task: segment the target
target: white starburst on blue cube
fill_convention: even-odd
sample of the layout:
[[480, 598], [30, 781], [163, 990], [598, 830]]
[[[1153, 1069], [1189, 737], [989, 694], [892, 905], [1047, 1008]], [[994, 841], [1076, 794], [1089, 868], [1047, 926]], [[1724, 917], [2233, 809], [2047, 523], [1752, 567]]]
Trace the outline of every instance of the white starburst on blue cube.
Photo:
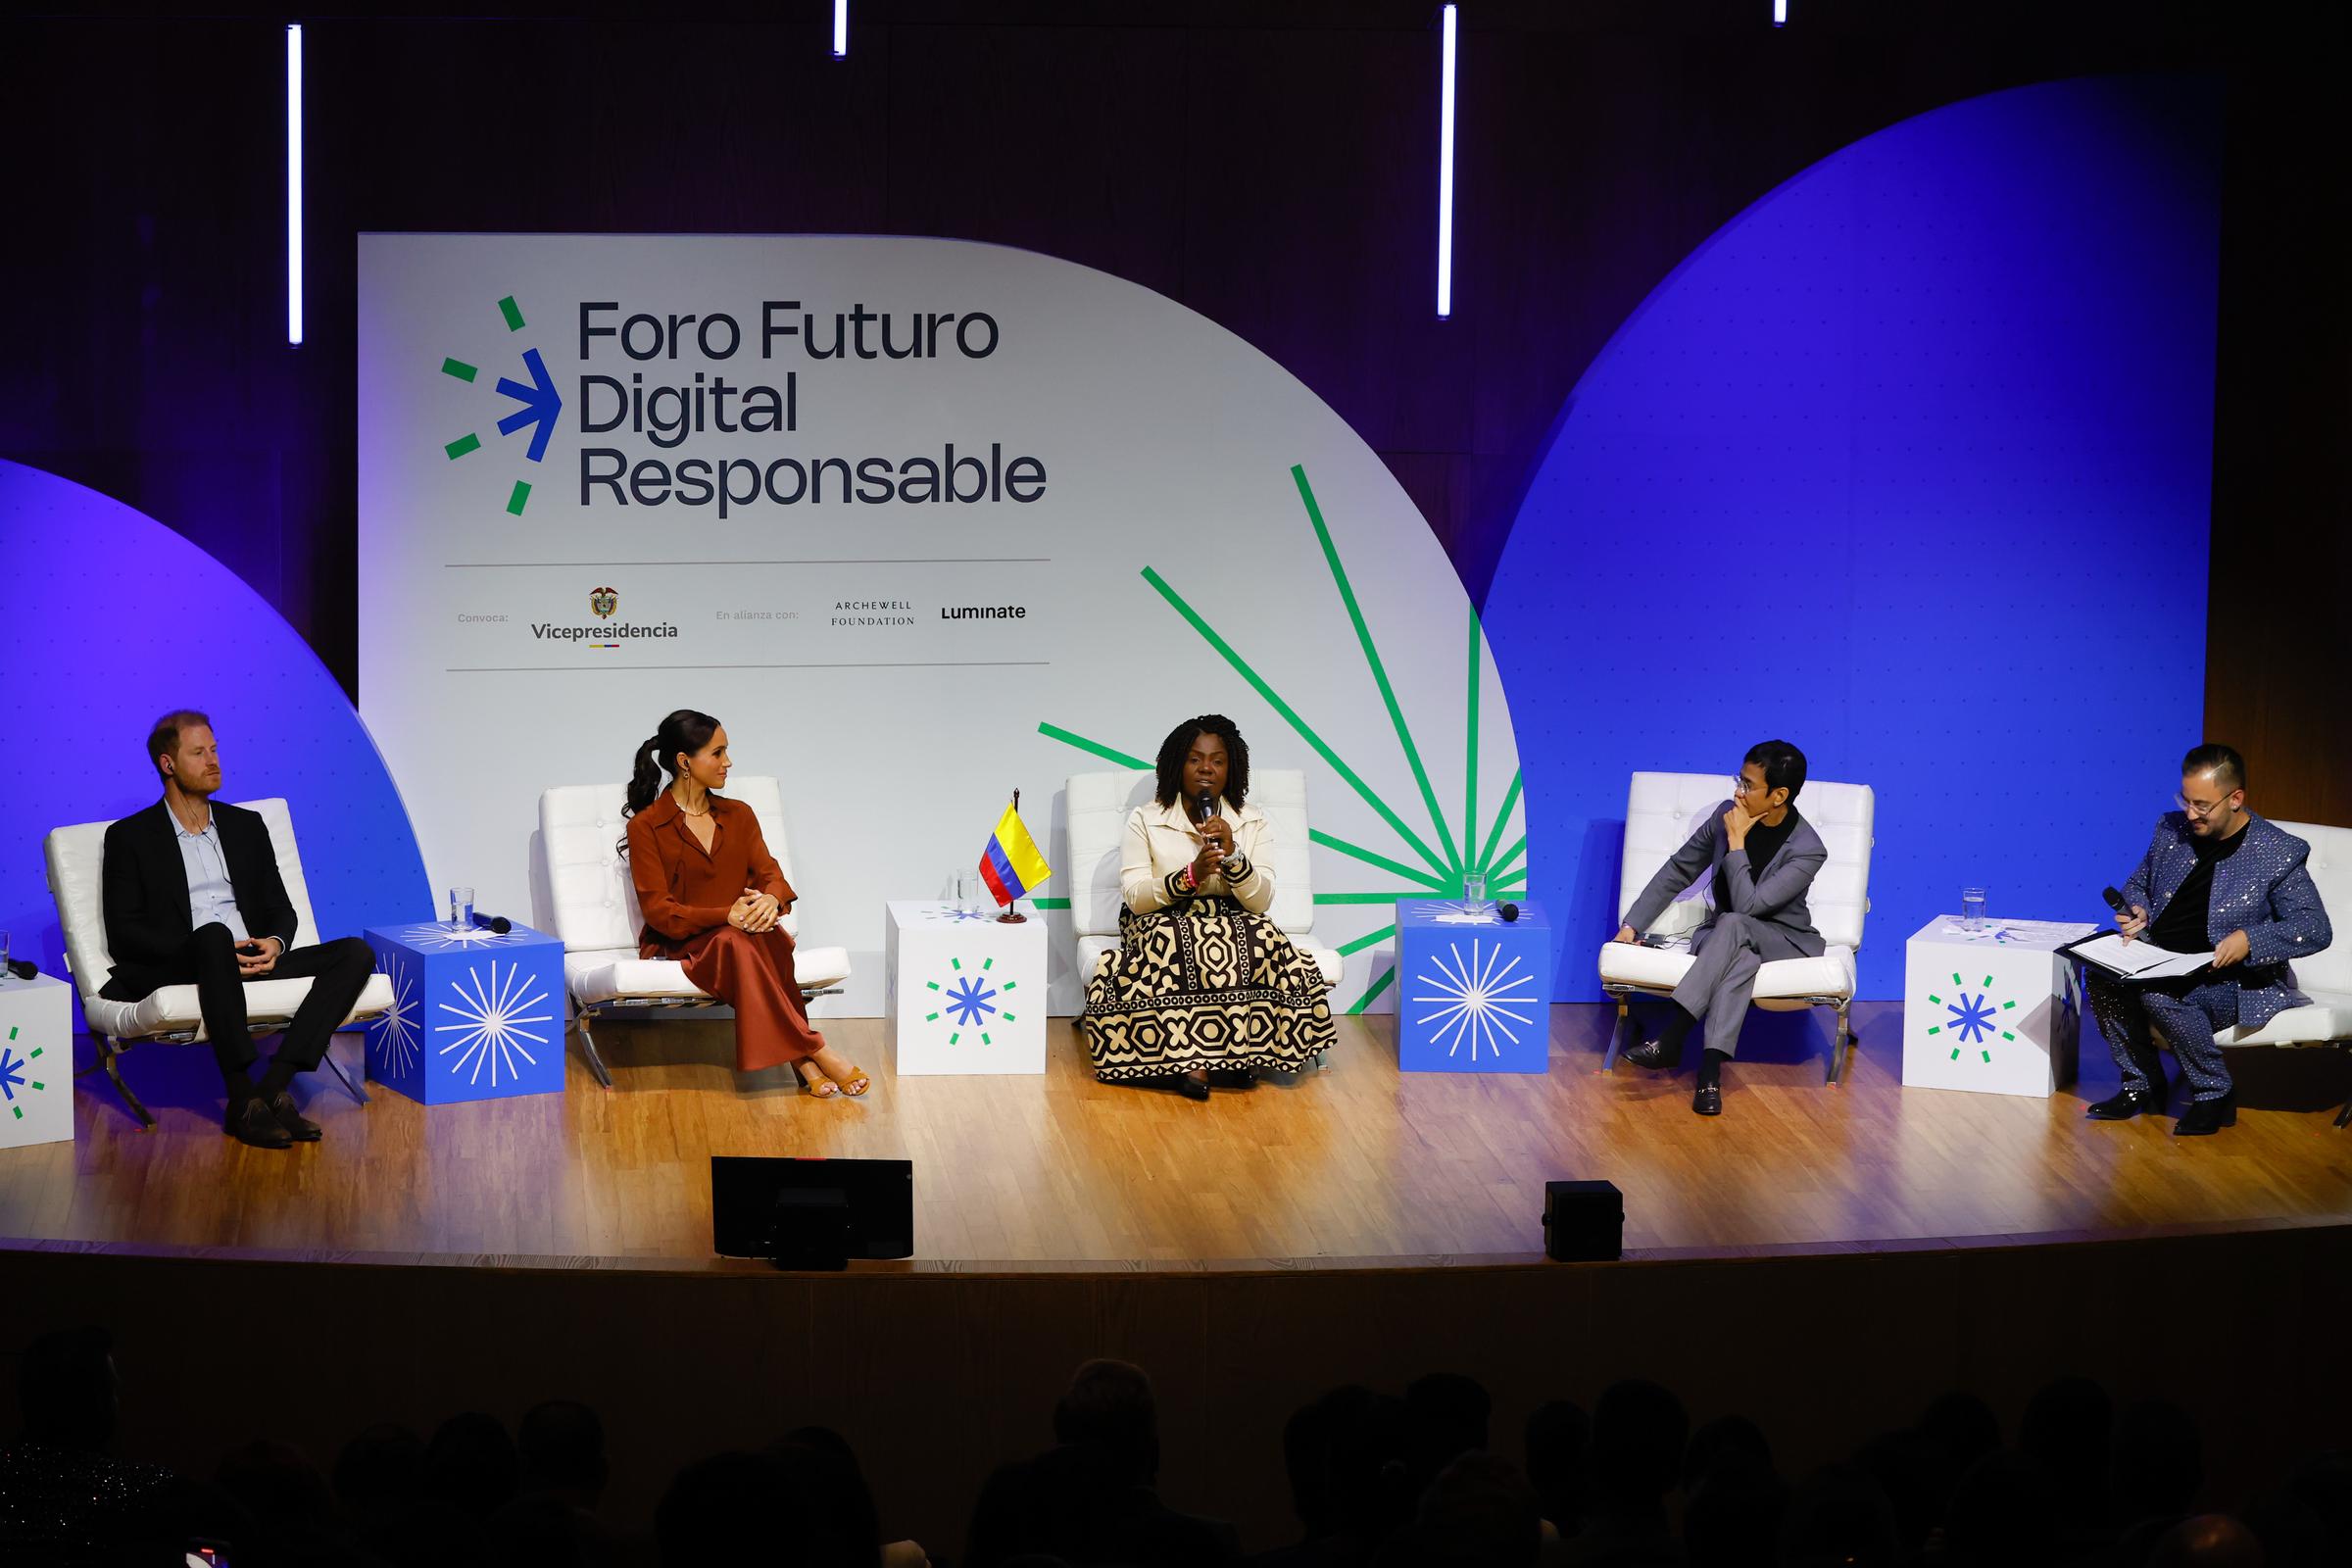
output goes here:
[[380, 1019], [374, 1043], [385, 1076], [403, 1077], [415, 1069], [420, 1032], [419, 1002], [414, 974], [397, 960], [388, 963], [385, 972], [393, 984], [394, 1004]]
[[1429, 906], [1435, 911], [1430, 917], [1435, 923], [1456, 925], [1486, 925], [1501, 923], [1494, 906], [1483, 901], [1475, 904], [1465, 901], [1433, 901]]
[[509, 1079], [519, 1075], [514, 1056], [534, 1066], [538, 1060], [521, 1042], [528, 1041], [545, 1047], [548, 1037], [523, 1026], [554, 1021], [553, 1011], [529, 1012], [529, 1008], [546, 1008], [550, 1000], [537, 975], [524, 973], [520, 960], [510, 966], [503, 980], [496, 959], [491, 959], [487, 983], [478, 967], [467, 967], [465, 980], [453, 983], [450, 989], [457, 1003], [442, 1002], [440, 1010], [458, 1015], [460, 1022], [436, 1025], [434, 1033], [452, 1033], [459, 1037], [441, 1048], [440, 1056], [458, 1055], [451, 1065], [452, 1076], [468, 1073], [467, 1083], [478, 1083], [483, 1066], [489, 1066], [491, 1086], [497, 1087], [502, 1066]]
[[421, 951], [443, 951], [500, 944], [511, 940], [507, 934], [472, 925], [457, 926], [442, 922], [424, 922], [410, 926], [395, 928], [393, 934], [406, 943]]
[[1417, 973], [1415, 980], [1434, 994], [1411, 997], [1413, 1004], [1437, 1004], [1435, 1010], [1417, 1019], [1419, 1026], [1436, 1025], [1434, 1042], [1445, 1045], [1450, 1058], [1467, 1043], [1470, 1060], [1476, 1061], [1482, 1047], [1495, 1058], [1502, 1054], [1502, 1041], [1517, 1046], [1521, 1038], [1509, 1025], [1532, 1026], [1536, 980], [1532, 970], [1522, 972], [1522, 957], [1506, 954], [1500, 944], [1485, 951], [1475, 937], [1466, 960], [1457, 943], [1447, 943], [1450, 964], [1446, 955], [1432, 956], [1437, 974]]

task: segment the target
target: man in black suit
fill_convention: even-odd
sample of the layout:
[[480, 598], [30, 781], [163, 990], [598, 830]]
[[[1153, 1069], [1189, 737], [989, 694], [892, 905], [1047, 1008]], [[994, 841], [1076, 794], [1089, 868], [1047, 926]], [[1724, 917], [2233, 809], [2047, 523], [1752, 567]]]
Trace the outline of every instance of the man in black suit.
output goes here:
[[[269, 830], [260, 814], [211, 799], [222, 782], [217, 743], [207, 715], [183, 709], [157, 720], [146, 753], [163, 779], [164, 796], [155, 806], [112, 824], [104, 837], [103, 913], [115, 967], [101, 995], [134, 1002], [163, 987], [193, 983], [227, 1092], [226, 1131], [250, 1146], [277, 1149], [321, 1137], [318, 1126], [300, 1115], [288, 1089], [294, 1073], [316, 1069], [334, 1031], [347, 1017], [373, 969], [372, 953], [362, 939], [348, 938], [289, 951], [299, 922], [279, 875]], [[263, 978], [316, 979], [285, 1032], [278, 1051], [258, 1082], [243, 985]]]

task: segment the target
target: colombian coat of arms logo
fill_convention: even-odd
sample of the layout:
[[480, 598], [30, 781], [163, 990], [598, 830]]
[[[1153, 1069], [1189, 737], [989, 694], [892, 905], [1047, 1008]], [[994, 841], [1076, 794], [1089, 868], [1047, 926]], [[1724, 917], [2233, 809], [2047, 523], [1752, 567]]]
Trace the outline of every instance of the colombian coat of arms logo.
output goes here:
[[617, 606], [617, 592], [612, 587], [597, 587], [590, 590], [589, 605], [593, 612], [600, 618], [609, 618], [615, 612]]

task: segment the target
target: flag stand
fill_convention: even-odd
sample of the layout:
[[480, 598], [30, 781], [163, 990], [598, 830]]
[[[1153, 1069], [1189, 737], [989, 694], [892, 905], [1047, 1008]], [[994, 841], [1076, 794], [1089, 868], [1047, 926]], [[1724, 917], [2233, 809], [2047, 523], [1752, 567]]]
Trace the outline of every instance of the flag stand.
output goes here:
[[[996, 923], [1004, 923], [1011, 924], [1026, 923], [1026, 917], [1017, 911], [1013, 905], [1008, 903], [1002, 913], [997, 918]], [[1012, 793], [1012, 809], [1017, 814], [1020, 792], [1016, 788]]]

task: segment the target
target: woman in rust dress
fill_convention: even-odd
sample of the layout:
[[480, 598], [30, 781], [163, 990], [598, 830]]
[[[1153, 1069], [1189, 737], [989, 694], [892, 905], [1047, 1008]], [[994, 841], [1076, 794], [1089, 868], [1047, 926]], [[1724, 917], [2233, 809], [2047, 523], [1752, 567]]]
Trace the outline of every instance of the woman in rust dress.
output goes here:
[[731, 769], [726, 733], [715, 717], [684, 709], [668, 714], [655, 735], [638, 749], [627, 796], [627, 853], [644, 924], [639, 956], [678, 960], [692, 983], [735, 1007], [738, 1069], [750, 1072], [790, 1061], [812, 1096], [863, 1095], [870, 1086], [867, 1075], [832, 1051], [808, 1020], [794, 971], [792, 937], [778, 923], [797, 898], [769, 852], [751, 807], [717, 796]]

